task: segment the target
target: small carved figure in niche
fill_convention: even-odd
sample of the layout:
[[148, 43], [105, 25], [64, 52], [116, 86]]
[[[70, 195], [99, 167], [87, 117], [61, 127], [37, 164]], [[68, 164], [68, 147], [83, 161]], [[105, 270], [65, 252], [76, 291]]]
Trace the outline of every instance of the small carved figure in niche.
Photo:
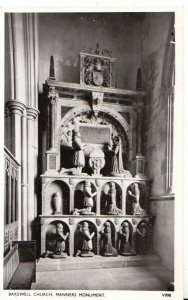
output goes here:
[[79, 175], [82, 171], [82, 169], [85, 165], [85, 159], [84, 152], [82, 146], [81, 139], [81, 135], [79, 131], [80, 130], [73, 130], [73, 135], [72, 144], [74, 152], [73, 157], [73, 166], [76, 167], [77, 171], [77, 172]]
[[59, 214], [63, 213], [61, 211], [62, 198], [59, 192], [58, 192], [54, 194], [53, 197], [54, 210], [54, 214]]
[[110, 200], [111, 198], [109, 193], [110, 189], [110, 188], [109, 184], [105, 184], [103, 188], [102, 198], [102, 202], [101, 211], [104, 215], [105, 214], [109, 211]]
[[63, 229], [63, 224], [61, 223], [57, 223], [56, 228], [56, 248], [55, 253], [54, 253], [50, 256], [53, 258], [63, 258], [67, 256], [66, 249], [66, 241], [69, 234], [68, 231], [65, 235]]
[[87, 222], [83, 222], [81, 226], [80, 227], [81, 246], [81, 250], [78, 250], [76, 254], [76, 256], [80, 255], [82, 257], [90, 257], [94, 255], [94, 254], [95, 253], [91, 252], [93, 248], [92, 240], [93, 236], [94, 238], [95, 232], [93, 232], [90, 234], [89, 228], [89, 224]]
[[111, 225], [109, 221], [105, 222], [104, 226], [101, 232], [102, 236], [102, 246], [101, 251], [103, 256], [118, 256], [117, 250], [112, 246], [112, 238]]
[[91, 183], [89, 180], [84, 182], [84, 186], [83, 190], [84, 196], [84, 208], [82, 209], [75, 209], [73, 214], [76, 215], [83, 214], [81, 215], [86, 215], [95, 214], [95, 213], [91, 211], [94, 205], [93, 197], [98, 193], [96, 192], [92, 193], [92, 190]]
[[127, 222], [123, 222], [121, 227], [120, 230], [120, 255], [127, 256], [129, 256], [136, 255], [136, 254], [135, 250], [131, 248], [129, 241], [130, 237], [130, 233], [129, 224]]
[[132, 202], [132, 214], [135, 215], [144, 215], [146, 213], [145, 210], [140, 207], [140, 191], [138, 183], [134, 183], [133, 186], [133, 191], [129, 190], [128, 191], [129, 195], [131, 196]]
[[93, 171], [93, 175], [100, 175], [100, 170], [104, 167], [105, 163], [104, 152], [98, 148], [93, 148], [95, 149], [91, 151], [89, 155], [89, 164]]
[[111, 182], [109, 186], [109, 184], [105, 184], [104, 188], [103, 189], [103, 194], [102, 205], [103, 203], [102, 212], [104, 214], [119, 215], [123, 213], [122, 210], [117, 207], [116, 200], [116, 187], [114, 182]]
[[121, 141], [119, 136], [112, 136], [112, 145], [109, 145], [108, 148], [111, 151], [112, 155], [111, 161], [110, 172], [113, 176], [121, 176], [132, 177], [129, 171], [128, 170], [124, 170], [123, 166], [122, 157], [122, 152]]
[[146, 222], [145, 224], [144, 222], [140, 224], [137, 229], [136, 239], [137, 245], [137, 253], [140, 254], [147, 254], [148, 252], [148, 245], [147, 240], [148, 242], [148, 235]]
[[118, 215], [123, 213], [122, 210], [117, 207], [116, 202], [116, 187], [114, 182], [111, 182], [111, 187], [109, 192], [110, 196], [110, 201], [108, 209], [108, 212], [106, 213], [114, 215]]
[[94, 205], [93, 197], [98, 193], [96, 192], [92, 193], [91, 182], [89, 181], [85, 181], [84, 188], [83, 193], [84, 191], [84, 206], [87, 208], [88, 212], [91, 212], [91, 210]]

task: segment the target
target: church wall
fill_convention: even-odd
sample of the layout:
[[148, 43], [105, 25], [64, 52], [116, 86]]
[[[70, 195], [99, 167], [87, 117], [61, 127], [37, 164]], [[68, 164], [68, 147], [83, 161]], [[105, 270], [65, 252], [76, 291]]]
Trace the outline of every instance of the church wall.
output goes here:
[[80, 79], [79, 78], [79, 53], [84, 47], [96, 49], [96, 44], [99, 43], [100, 50], [107, 48], [112, 51], [112, 57], [117, 58], [116, 71], [116, 87], [126, 89], [135, 89], [136, 85], [136, 76], [137, 70], [140, 66], [141, 57], [140, 40], [140, 22], [131, 17], [127, 14], [103, 14], [78, 13], [74, 14], [40, 14], [39, 16], [39, 39], [40, 43], [39, 56], [39, 88], [41, 93], [44, 81], [49, 75], [49, 70], [50, 56], [53, 55], [56, 75], [56, 79], [60, 81], [79, 83]]
[[165, 68], [169, 68], [166, 59], [166, 49], [171, 46], [174, 47], [174, 45], [167, 45], [172, 24], [173, 18], [173, 13], [156, 14], [154, 13], [149, 15], [143, 24], [143, 34], [144, 38], [143, 43], [143, 63], [142, 65], [144, 89], [148, 92], [148, 96], [145, 100], [144, 133], [144, 150], [146, 157], [146, 170], [148, 177], [152, 180], [151, 185], [151, 197], [155, 197], [156, 200], [151, 202], [151, 213], [156, 216], [154, 227], [154, 249], [161, 257], [164, 265], [171, 270], [173, 270], [174, 263], [173, 259], [174, 255], [174, 202], [172, 197], [170, 202], [165, 200], [162, 196], [167, 194], [166, 183], [167, 161], [167, 119], [168, 97], [166, 90], [170, 87], [167, 86], [163, 75]]
[[144, 88], [147, 91], [148, 95], [145, 101], [144, 130], [144, 148], [147, 161], [146, 169], [148, 177], [152, 179], [151, 194], [154, 195], [162, 195], [166, 193], [166, 169], [167, 161], [166, 163], [167, 127], [167, 118], [168, 96], [164, 91], [168, 88], [163, 81], [163, 64], [165, 63], [166, 53], [166, 46], [169, 41], [169, 37], [173, 14], [165, 13], [159, 15], [155, 13], [150, 14], [143, 25], [143, 31], [145, 31], [143, 45], [143, 60], [142, 64]]
[[155, 251], [159, 254], [162, 260], [162, 262], [169, 270], [173, 270], [174, 268], [174, 201], [172, 200], [162, 200], [161, 202], [159, 198], [158, 200], [154, 201], [152, 201], [150, 205], [151, 213], [155, 216], [156, 216], [154, 224], [154, 226], [153, 243]]

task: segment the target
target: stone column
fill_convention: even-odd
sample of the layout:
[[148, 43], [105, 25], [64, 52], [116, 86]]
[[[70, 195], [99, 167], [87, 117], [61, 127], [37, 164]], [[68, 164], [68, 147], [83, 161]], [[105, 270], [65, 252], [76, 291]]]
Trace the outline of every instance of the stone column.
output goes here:
[[48, 96], [49, 99], [51, 104], [50, 125], [50, 149], [46, 151], [47, 159], [47, 172], [46, 170], [45, 174], [50, 174], [52, 175], [57, 173], [58, 166], [57, 159], [58, 153], [56, 149], [55, 148], [55, 127], [56, 129], [55, 122], [55, 116], [56, 98], [55, 87], [50, 87], [49, 93]]
[[136, 151], [137, 155], [142, 155], [142, 120], [143, 118], [142, 109], [143, 108], [139, 107], [137, 109], [137, 144]]
[[126, 197], [127, 189], [127, 185], [125, 180], [122, 180], [121, 187], [122, 185], [122, 207], [123, 215], [126, 215]]
[[138, 106], [136, 110], [137, 110], [137, 138], [136, 155], [136, 178], [141, 178], [145, 179], [146, 178], [145, 173], [145, 158], [143, 155], [142, 135], [142, 122], [143, 116], [142, 107]]
[[27, 153], [28, 161], [27, 159], [28, 175], [28, 181], [27, 210], [27, 239], [30, 240], [32, 239], [32, 228], [33, 222], [36, 216], [35, 215], [35, 205], [34, 201], [35, 187], [35, 179], [36, 181], [35, 174], [35, 148], [34, 150], [35, 144], [35, 121], [37, 117], [38, 113], [38, 110], [33, 108], [27, 108], [27, 137], [28, 135]]
[[22, 197], [21, 212], [21, 216], [22, 216], [21, 221], [21, 225], [22, 231], [21, 229], [22, 235], [22, 240], [27, 240], [27, 197], [28, 189], [27, 174], [28, 170], [27, 165], [27, 116], [26, 111], [25, 111], [22, 117], [22, 153], [21, 164], [22, 168], [21, 185], [21, 193]]
[[51, 102], [51, 149], [54, 149], [55, 147], [55, 108], [56, 98], [54, 98], [56, 97], [52, 98], [50, 102]]
[[[11, 122], [11, 151], [12, 153], [15, 157], [19, 164], [21, 164], [22, 149], [21, 148], [22, 141], [21, 120], [23, 114], [26, 108], [24, 104], [21, 102], [17, 100], [12, 100], [7, 102], [7, 106], [10, 114]], [[22, 170], [21, 168], [19, 172], [18, 183], [18, 195], [17, 193], [18, 199], [17, 198], [18, 204], [18, 238], [21, 239], [21, 224], [22, 220], [21, 215], [22, 215], [21, 210], [22, 201], [21, 200], [21, 182]]]

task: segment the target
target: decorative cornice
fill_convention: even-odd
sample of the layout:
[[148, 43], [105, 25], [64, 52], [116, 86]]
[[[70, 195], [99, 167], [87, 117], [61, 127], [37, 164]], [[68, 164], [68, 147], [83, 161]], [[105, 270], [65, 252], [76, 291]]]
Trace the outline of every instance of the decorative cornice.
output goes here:
[[[137, 103], [142, 102], [145, 96], [146, 96], [146, 92], [144, 91], [136, 91], [128, 90], [113, 88], [89, 86], [84, 84], [71, 83], [67, 83], [54, 80], [46, 80], [46, 85], [49, 87], [49, 94], [55, 95], [57, 93], [61, 95], [68, 95], [70, 96], [79, 98], [80, 97], [91, 97], [92, 92], [95, 92], [104, 93], [104, 100], [108, 99], [109, 101], [112, 100], [120, 100], [125, 102], [129, 101], [131, 105], [133, 102]], [[44, 88], [46, 90], [45, 85]]]

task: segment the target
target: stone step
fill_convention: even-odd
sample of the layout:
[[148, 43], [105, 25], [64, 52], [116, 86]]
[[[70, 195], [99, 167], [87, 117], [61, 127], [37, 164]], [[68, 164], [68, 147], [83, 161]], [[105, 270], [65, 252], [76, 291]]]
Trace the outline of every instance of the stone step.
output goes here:
[[37, 264], [36, 268], [37, 272], [54, 271], [74, 270], [89, 269], [115, 268], [129, 267], [138, 266], [145, 266], [158, 265], [162, 262], [159, 256], [152, 254], [154, 255], [141, 255], [126, 257], [121, 256], [115, 257], [104, 257], [95, 255], [95, 256], [86, 258], [80, 257], [69, 257], [60, 259], [44, 258], [40, 258]]

